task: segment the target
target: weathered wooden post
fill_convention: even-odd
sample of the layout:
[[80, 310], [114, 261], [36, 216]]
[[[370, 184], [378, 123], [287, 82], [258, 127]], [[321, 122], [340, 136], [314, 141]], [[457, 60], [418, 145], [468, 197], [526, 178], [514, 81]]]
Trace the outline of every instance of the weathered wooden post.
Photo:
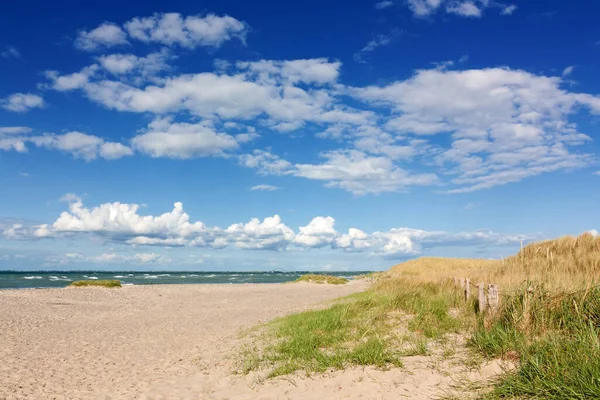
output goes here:
[[480, 283], [477, 285], [478, 289], [478, 293], [479, 311], [480, 313], [484, 313], [486, 309], [486, 296], [484, 288], [484, 283]]
[[465, 301], [468, 301], [470, 297], [470, 279], [467, 278], [466, 281], [466, 286], [464, 292], [465, 297]]
[[492, 284], [491, 283], [488, 287], [488, 300], [489, 306], [492, 312], [496, 312], [498, 308], [499, 302], [498, 285]]

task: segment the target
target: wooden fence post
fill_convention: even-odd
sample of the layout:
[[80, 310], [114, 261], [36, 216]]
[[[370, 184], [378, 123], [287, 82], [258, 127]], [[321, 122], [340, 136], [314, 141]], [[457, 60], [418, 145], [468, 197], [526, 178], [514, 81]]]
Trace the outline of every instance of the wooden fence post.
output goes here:
[[467, 278], [466, 281], [466, 285], [464, 293], [465, 295], [465, 301], [468, 301], [470, 297], [470, 279]]
[[479, 312], [482, 313], [486, 311], [486, 297], [484, 287], [484, 283], [480, 283], [477, 285], [478, 289], [478, 296], [479, 308]]
[[490, 309], [494, 312], [497, 310], [499, 303], [498, 285], [494, 284], [490, 284], [488, 287], [488, 301]]

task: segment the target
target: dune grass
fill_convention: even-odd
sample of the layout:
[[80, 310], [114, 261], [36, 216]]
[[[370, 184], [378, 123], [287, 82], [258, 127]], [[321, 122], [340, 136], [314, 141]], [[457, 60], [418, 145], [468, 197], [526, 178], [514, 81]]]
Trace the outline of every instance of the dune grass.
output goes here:
[[101, 287], [112, 288], [121, 287], [121, 282], [118, 280], [81, 280], [72, 282], [69, 286], [78, 287]]
[[[487, 398], [520, 398], [575, 399], [600, 398], [600, 238], [587, 233], [577, 237], [566, 237], [527, 245], [517, 254], [501, 261], [439, 259], [437, 263], [431, 260], [418, 260], [396, 266], [389, 272], [393, 276], [412, 275], [420, 280], [437, 279], [450, 276], [468, 277], [473, 282], [500, 283], [501, 307], [494, 315], [480, 316], [473, 330], [470, 344], [473, 349], [490, 358], [499, 357], [515, 361], [517, 365], [516, 369], [500, 377]], [[439, 272], [435, 272], [435, 264], [440, 266]], [[421, 273], [413, 274], [420, 269]]]
[[[401, 357], [412, 355], [421, 355], [427, 352], [426, 341], [441, 339], [446, 333], [459, 331], [463, 324], [461, 319], [450, 315], [449, 311], [460, 302], [460, 295], [450, 285], [416, 284], [407, 280], [394, 279], [377, 283], [368, 291], [343, 298], [326, 309], [309, 311], [280, 318], [267, 325], [262, 342], [267, 343], [266, 347], [246, 352], [243, 372], [261, 368], [270, 369], [269, 377], [288, 374], [301, 369], [309, 373], [343, 368], [354, 365], [369, 365], [383, 368], [402, 365]], [[407, 324], [411, 336], [401, 330], [406, 325], [399, 322], [407, 315], [414, 315]]]
[[[271, 369], [270, 377], [300, 370], [314, 372], [344, 368], [351, 365], [401, 366], [403, 356], [428, 353], [427, 341], [442, 340], [451, 332], [464, 332], [470, 337], [469, 346], [474, 352], [490, 358], [502, 358], [516, 363], [514, 369], [498, 377], [484, 397], [491, 399], [577, 399], [600, 398], [600, 237], [585, 234], [578, 237], [568, 237], [528, 245], [515, 255], [502, 260], [483, 260], [428, 258], [410, 261], [396, 266], [386, 273], [379, 275], [377, 281], [368, 291], [345, 298], [326, 309], [306, 312], [278, 319], [266, 326], [264, 347], [253, 349], [246, 371], [266, 367]], [[501, 300], [500, 308], [493, 314], [476, 314], [475, 300], [464, 301], [461, 291], [448, 281], [453, 276], [469, 278], [473, 281], [500, 284]], [[405, 326], [408, 332], [398, 331], [399, 326]]]
[[348, 283], [348, 280], [344, 278], [329, 275], [313, 274], [307, 274], [302, 276], [295, 280], [295, 282], [305, 282], [323, 284], [332, 284], [336, 285]]

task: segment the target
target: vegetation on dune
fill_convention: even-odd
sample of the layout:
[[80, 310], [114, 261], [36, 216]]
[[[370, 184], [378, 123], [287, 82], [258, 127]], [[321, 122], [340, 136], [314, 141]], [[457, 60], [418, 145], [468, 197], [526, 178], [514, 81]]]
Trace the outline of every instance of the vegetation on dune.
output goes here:
[[[499, 261], [431, 258], [410, 261], [393, 267], [388, 273], [379, 275], [375, 283], [368, 291], [342, 299], [326, 309], [301, 313], [276, 320], [266, 326], [261, 343], [246, 354], [245, 370], [269, 368], [273, 377], [301, 369], [308, 372], [342, 368], [352, 365], [400, 366], [404, 356], [427, 353], [430, 341], [443, 342], [449, 333], [462, 332], [470, 337], [469, 346], [474, 352], [490, 358], [501, 358], [514, 362], [515, 368], [497, 378], [485, 396], [492, 399], [507, 398], [579, 399], [600, 398], [600, 237], [585, 234], [578, 237], [568, 237], [526, 245], [518, 254]], [[500, 284], [501, 303], [495, 313], [476, 314], [475, 300], [464, 301], [462, 292], [448, 279], [454, 276], [468, 278], [472, 281]]]
[[[449, 311], [461, 302], [461, 297], [451, 285], [417, 284], [408, 280], [395, 279], [378, 282], [368, 291], [343, 298], [329, 308], [296, 314], [278, 319], [267, 325], [262, 342], [271, 343], [262, 348], [254, 348], [245, 353], [244, 372], [264, 367], [270, 369], [269, 377], [283, 375], [299, 370], [309, 372], [321, 372], [331, 369], [340, 369], [353, 365], [371, 365], [384, 368], [390, 366], [402, 366], [401, 357], [412, 355], [421, 355], [427, 353], [426, 340], [441, 340], [446, 333], [459, 331], [463, 324], [460, 318], [451, 316]], [[399, 321], [406, 315], [414, 315], [407, 324], [411, 334], [407, 335]]]
[[324, 284], [324, 283], [337, 285], [342, 284], [348, 283], [347, 279], [341, 277], [337, 277], [329, 275], [313, 274], [307, 274], [302, 276], [295, 280], [295, 282], [306, 282], [313, 283]]
[[69, 286], [78, 287], [103, 287], [110, 288], [121, 287], [121, 282], [118, 280], [81, 280], [72, 282]]

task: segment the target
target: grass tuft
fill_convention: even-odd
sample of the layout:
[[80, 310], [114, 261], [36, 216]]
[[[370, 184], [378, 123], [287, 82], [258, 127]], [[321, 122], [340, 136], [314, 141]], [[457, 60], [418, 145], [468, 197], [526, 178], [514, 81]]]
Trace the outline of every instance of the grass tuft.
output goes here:
[[337, 277], [329, 275], [311, 274], [307, 274], [302, 276], [295, 280], [295, 282], [305, 282], [322, 284], [326, 283], [327, 284], [332, 284], [336, 285], [349, 283], [347, 279], [341, 277]]
[[101, 287], [112, 288], [121, 287], [121, 282], [118, 280], [81, 280], [72, 282], [69, 286], [78, 287]]

